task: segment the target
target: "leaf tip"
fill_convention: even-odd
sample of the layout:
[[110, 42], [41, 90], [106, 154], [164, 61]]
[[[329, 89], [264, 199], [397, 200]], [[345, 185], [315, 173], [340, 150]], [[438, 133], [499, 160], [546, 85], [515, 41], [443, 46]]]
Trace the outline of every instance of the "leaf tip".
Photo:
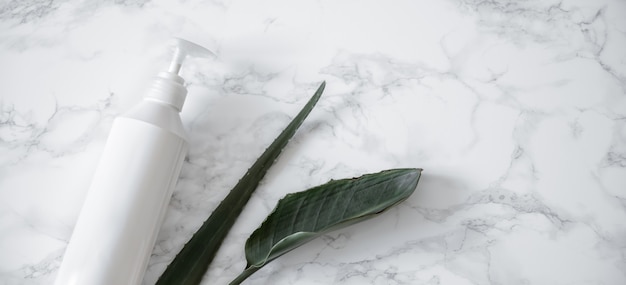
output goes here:
[[326, 85], [326, 81], [322, 81], [322, 82], [318, 88], [318, 89], [316, 93], [318, 93], [319, 91], [320, 95], [324, 90]]

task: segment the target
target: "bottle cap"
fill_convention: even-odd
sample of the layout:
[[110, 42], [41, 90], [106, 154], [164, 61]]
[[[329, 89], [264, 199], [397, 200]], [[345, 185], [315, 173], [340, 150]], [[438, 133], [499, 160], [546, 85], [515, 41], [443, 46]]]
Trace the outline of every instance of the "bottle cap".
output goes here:
[[201, 46], [186, 40], [178, 38], [174, 38], [174, 55], [167, 72], [160, 72], [157, 76], [150, 90], [146, 96], [146, 99], [157, 101], [171, 105], [180, 111], [186, 98], [187, 90], [184, 86], [184, 79], [178, 75], [181, 69], [184, 60], [188, 57], [211, 58], [216, 57], [214, 53]]

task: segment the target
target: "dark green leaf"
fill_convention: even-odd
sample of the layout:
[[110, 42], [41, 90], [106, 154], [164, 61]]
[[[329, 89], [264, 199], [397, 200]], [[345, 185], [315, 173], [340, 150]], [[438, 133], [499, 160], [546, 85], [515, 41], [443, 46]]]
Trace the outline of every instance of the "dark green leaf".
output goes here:
[[230, 284], [238, 284], [269, 262], [295, 248], [331, 230], [347, 226], [372, 217], [406, 199], [414, 192], [421, 174], [421, 169], [393, 169], [378, 173], [365, 175], [358, 178], [331, 181], [323, 185], [315, 187], [305, 191], [288, 195], [279, 201], [274, 210], [262, 224], [247, 240], [245, 248], [247, 263], [246, 269]]
[[166, 269], [157, 282], [157, 284], [164, 285], [182, 284], [189, 285], [199, 284], [203, 276], [231, 227], [261, 180], [287, 143], [314, 107], [324, 90], [325, 82], [323, 82], [312, 97], [299, 113], [286, 128], [265, 151], [218, 206]]

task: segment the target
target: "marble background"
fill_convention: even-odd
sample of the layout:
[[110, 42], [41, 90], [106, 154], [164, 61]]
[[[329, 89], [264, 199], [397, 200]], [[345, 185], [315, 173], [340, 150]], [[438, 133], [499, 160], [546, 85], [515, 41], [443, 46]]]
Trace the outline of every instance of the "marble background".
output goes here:
[[378, 218], [330, 233], [274, 261], [249, 279], [251, 284], [626, 284], [626, 2], [605, 0], [443, 1], [330, 1], [130, 0], [100, 1], [4, 0], [0, 5], [0, 284], [49, 284], [53, 281], [113, 118], [139, 101], [152, 76], [166, 68], [169, 58], [168, 39], [177, 35], [215, 50], [219, 60], [191, 60], [183, 70], [190, 93], [181, 116], [190, 135], [190, 150], [151, 259], [144, 283], [151, 285], [182, 246], [257, 157], [303, 105], [321, 81], [327, 81], [327, 91], [252, 198], [205, 277], [203, 284], [226, 284], [244, 268], [243, 242], [284, 195], [336, 179], [397, 167], [422, 167], [425, 171], [416, 192], [407, 201]]

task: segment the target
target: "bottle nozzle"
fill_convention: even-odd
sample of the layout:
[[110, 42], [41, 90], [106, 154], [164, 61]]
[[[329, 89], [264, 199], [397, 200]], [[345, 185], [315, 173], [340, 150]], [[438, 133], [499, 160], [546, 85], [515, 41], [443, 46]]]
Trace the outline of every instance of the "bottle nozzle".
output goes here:
[[150, 100], [157, 101], [171, 105], [178, 111], [182, 110], [183, 105], [187, 94], [187, 90], [184, 86], [184, 79], [178, 75], [184, 60], [187, 56], [208, 58], [215, 57], [214, 53], [203, 47], [183, 39], [178, 38], [174, 38], [174, 53], [172, 61], [167, 72], [162, 72], [158, 73], [152, 86], [145, 97]]
[[167, 71], [174, 74], [178, 74], [185, 59], [188, 56], [194, 57], [209, 58], [215, 57], [215, 54], [209, 50], [201, 46], [186, 40], [179, 38], [174, 38], [175, 49], [173, 58]]

